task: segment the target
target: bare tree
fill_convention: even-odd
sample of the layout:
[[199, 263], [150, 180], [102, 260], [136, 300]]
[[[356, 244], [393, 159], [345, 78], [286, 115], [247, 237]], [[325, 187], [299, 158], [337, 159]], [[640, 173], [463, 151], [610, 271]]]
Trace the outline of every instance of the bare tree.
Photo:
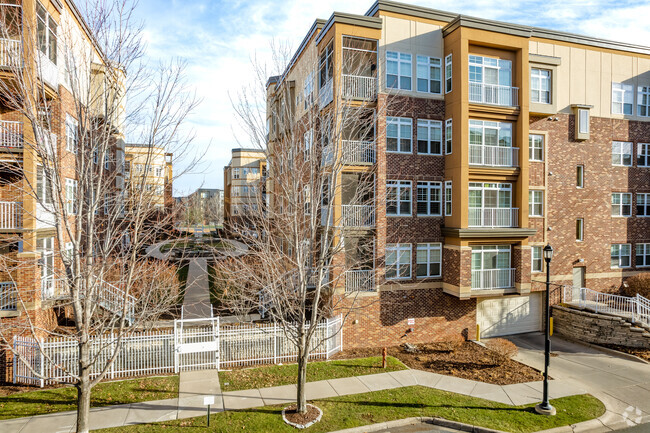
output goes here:
[[[0, 324], [3, 349], [12, 351], [11, 335], [34, 335], [45, 363], [57, 366], [59, 380], [74, 384], [78, 390], [77, 432], [88, 432], [91, 389], [103, 379], [118, 356], [123, 338], [148, 326], [175, 303], [178, 285], [174, 270], [165, 264], [151, 262], [140, 253], [143, 246], [164, 235], [174, 219], [159, 198], [164, 185], [165, 153], [186, 154], [191, 140], [180, 127], [198, 102], [185, 86], [182, 62], [152, 67], [144, 62], [141, 26], [133, 19], [134, 5], [130, 0], [99, 0], [86, 2], [83, 14], [87, 22], [77, 25], [72, 13], [63, 14], [57, 30], [46, 10], [36, 3], [36, 11], [2, 15], [3, 40], [19, 38], [22, 48], [3, 52], [10, 56], [13, 79], [0, 82], [3, 109], [22, 120], [23, 129], [20, 134], [22, 152], [12, 160], [4, 160], [0, 169], [13, 175], [0, 188], [20, 198], [23, 232], [3, 241], [23, 246], [20, 253], [2, 255], [0, 272], [16, 283], [20, 318]], [[39, 342], [50, 337], [63, 335], [52, 323], [51, 310], [32, 307], [48, 301], [61, 308], [74, 325], [66, 333], [74, 338], [78, 361], [72, 369], [48, 356]], [[139, 172], [125, 172], [125, 140], [127, 136], [141, 145]], [[46, 227], [54, 235], [37, 239], [36, 229]], [[36, 377], [48, 380], [25, 359], [20, 358]], [[32, 284], [26, 284], [24, 275], [30, 275]], [[49, 313], [50, 324], [41, 319]], [[4, 137], [17, 132], [4, 130]], [[102, 345], [92, 345], [102, 336]]]

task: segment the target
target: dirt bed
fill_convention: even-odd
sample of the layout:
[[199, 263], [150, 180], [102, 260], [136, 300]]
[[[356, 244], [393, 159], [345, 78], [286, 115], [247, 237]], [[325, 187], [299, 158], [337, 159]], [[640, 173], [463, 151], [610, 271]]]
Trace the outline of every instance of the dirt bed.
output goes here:
[[[530, 367], [515, 361], [502, 357], [490, 350], [473, 342], [465, 342], [453, 348], [448, 343], [433, 343], [416, 345], [418, 353], [407, 353], [402, 346], [388, 347], [388, 354], [395, 357], [411, 368], [499, 385], [503, 385], [543, 380], [542, 373]], [[337, 354], [335, 358], [351, 358], [381, 355], [381, 348], [363, 348], [361, 349], [349, 349]]]
[[622, 352], [634, 355], [643, 359], [650, 362], [650, 349], [634, 348], [627, 347], [615, 345], [611, 345], [603, 344], [602, 346]]

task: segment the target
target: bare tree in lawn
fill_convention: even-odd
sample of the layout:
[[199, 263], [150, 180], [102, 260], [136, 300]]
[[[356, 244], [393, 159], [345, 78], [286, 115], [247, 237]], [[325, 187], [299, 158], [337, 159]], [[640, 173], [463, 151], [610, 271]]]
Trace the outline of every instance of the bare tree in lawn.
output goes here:
[[[186, 156], [191, 139], [180, 128], [197, 101], [185, 86], [181, 62], [152, 67], [143, 61], [142, 29], [133, 16], [135, 4], [128, 0], [91, 0], [83, 4], [87, 31], [76, 25], [71, 13], [62, 14], [57, 32], [46, 10], [34, 1], [36, 10], [13, 16], [3, 14], [3, 38], [14, 37], [17, 28], [23, 48], [11, 53], [13, 79], [0, 81], [0, 93], [4, 109], [22, 116], [24, 128], [23, 152], [13, 160], [2, 162], [1, 171], [12, 173], [9, 186], [24, 200], [23, 218], [25, 226], [50, 228], [53, 237], [37, 239], [34, 230], [3, 239], [7, 243], [22, 241], [24, 253], [2, 256], [0, 272], [13, 280], [27, 270], [41, 275], [41, 284], [31, 290], [19, 287], [17, 303], [24, 312], [18, 320], [0, 324], [3, 349], [12, 351], [10, 335], [32, 335], [38, 343], [39, 356], [48, 368], [44, 376], [28, 359], [20, 358], [35, 377], [48, 380], [54, 372], [59, 381], [74, 384], [77, 389], [77, 432], [88, 432], [91, 389], [106, 376], [118, 355], [124, 338], [147, 327], [176, 301], [178, 284], [174, 269], [165, 264], [151, 261], [139, 253], [143, 246], [164, 235], [174, 218], [157, 199], [163, 177], [152, 174], [164, 169], [164, 153]], [[65, 333], [44, 324], [30, 305], [49, 301], [66, 311], [73, 324]], [[77, 360], [68, 364], [44, 352], [41, 340], [64, 335], [74, 338], [75, 346], [65, 355]], [[125, 176], [124, 136], [142, 145], [141, 175]], [[65, 125], [57, 113], [66, 112]], [[192, 167], [191, 155], [185, 165]]]
[[[228, 288], [223, 303], [233, 312], [243, 315], [262, 309], [283, 331], [298, 350], [297, 410], [302, 413], [307, 410], [305, 392], [307, 364], [314, 349], [324, 343], [324, 336], [316, 334], [319, 322], [339, 312], [345, 317], [355, 305], [355, 301], [361, 291], [375, 290], [374, 217], [375, 204], [382, 200], [375, 191], [375, 132], [378, 107], [376, 103], [376, 42], [344, 37], [344, 46], [355, 49], [343, 52], [341, 70], [346, 77], [336, 72], [331, 51], [318, 56], [313, 51], [302, 54], [312, 58], [293, 67], [291, 75], [269, 81], [267, 101], [267, 70], [256, 65], [258, 80], [255, 87], [245, 89], [234, 105], [251, 142], [267, 152], [268, 176], [257, 187], [257, 200], [236, 210], [230, 227], [249, 247], [249, 255], [217, 262], [218, 274]], [[294, 91], [287, 81], [296, 79]], [[278, 70], [283, 71], [287, 63], [281, 63]]]

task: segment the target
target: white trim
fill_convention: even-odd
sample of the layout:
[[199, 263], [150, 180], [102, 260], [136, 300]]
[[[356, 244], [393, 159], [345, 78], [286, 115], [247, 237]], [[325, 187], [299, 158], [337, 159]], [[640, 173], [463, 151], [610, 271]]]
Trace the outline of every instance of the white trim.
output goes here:
[[[389, 266], [395, 266], [396, 277], [388, 277], [386, 272], [386, 280], [410, 280], [412, 277], [412, 244], [408, 243], [387, 243], [385, 248], [386, 266], [387, 270]], [[408, 251], [408, 259], [409, 275], [406, 277], [400, 277], [400, 269], [408, 264], [404, 263], [401, 263], [400, 260], [401, 253], [407, 251]], [[389, 265], [388, 259], [388, 255], [389, 251], [395, 253], [395, 257], [396, 261], [394, 265]]]
[[[416, 55], [416, 81], [415, 92], [422, 93], [440, 95], [442, 94], [443, 84], [444, 86], [442, 59], [436, 57], [432, 57], [421, 55]], [[431, 81], [439, 81], [440, 91], [438, 92], [431, 91]], [[419, 90], [419, 80], [425, 80], [427, 90], [423, 91]], [[437, 68], [439, 77], [437, 80], [431, 78], [431, 71]], [[425, 78], [420, 76], [420, 68], [426, 68]]]
[[[412, 181], [396, 180], [386, 180], [386, 216], [404, 217], [408, 217], [412, 216], [413, 212], [412, 208], [413, 200]], [[389, 194], [388, 191], [389, 188], [396, 188], [395, 205], [396, 213], [389, 214], [388, 211]], [[409, 214], [401, 213], [401, 204], [407, 200], [401, 200], [401, 194], [403, 189], [409, 189]]]
[[[388, 153], [413, 154], [413, 123], [411, 118], [399, 117], [386, 117], [386, 152]], [[401, 140], [406, 138], [401, 135], [402, 126], [408, 126], [409, 130], [409, 134], [408, 139], [410, 143], [409, 147], [409, 151], [401, 151]], [[388, 135], [389, 128], [388, 127], [390, 123], [396, 125], [397, 131], [397, 137], [392, 137]], [[397, 141], [396, 145], [398, 150], [388, 150], [388, 142], [389, 138], [398, 140]]]
[[[413, 62], [412, 58], [412, 54], [393, 51], [386, 51], [386, 83], [385, 87], [388, 89], [394, 89], [412, 91], [413, 89], [413, 75], [412, 66]], [[389, 73], [389, 62], [396, 64], [396, 73]], [[396, 86], [389, 86], [389, 75], [395, 76]], [[402, 87], [402, 78], [409, 78], [409, 88]], [[402, 66], [408, 65], [409, 75], [402, 74]], [[404, 68], [405, 72], [406, 68]]]
[[[416, 246], [416, 278], [419, 279], [434, 278], [438, 278], [442, 276], [442, 243], [438, 242], [436, 243], [418, 243]], [[418, 275], [418, 265], [421, 264], [426, 265], [427, 275], [422, 276]], [[439, 274], [429, 274], [431, 264], [439, 264]], [[431, 259], [432, 253], [437, 251], [439, 256], [439, 261], [432, 261]], [[421, 263], [419, 261], [419, 253], [422, 252], [426, 255], [426, 261]]]
[[[623, 244], [611, 244], [610, 247], [610, 267], [613, 269], [619, 269], [630, 268], [632, 267], [631, 254], [632, 253], [631, 248], [631, 244], [629, 243], [625, 243]], [[622, 266], [620, 265], [622, 257], [626, 257], [620, 254], [620, 247], [623, 247], [621, 246], [626, 246], [629, 248], [629, 252], [627, 256], [629, 260], [629, 265], [627, 266]], [[613, 246], [618, 246], [619, 248], [619, 254], [617, 255], [619, 264], [618, 266], [611, 266], [612, 250]]]

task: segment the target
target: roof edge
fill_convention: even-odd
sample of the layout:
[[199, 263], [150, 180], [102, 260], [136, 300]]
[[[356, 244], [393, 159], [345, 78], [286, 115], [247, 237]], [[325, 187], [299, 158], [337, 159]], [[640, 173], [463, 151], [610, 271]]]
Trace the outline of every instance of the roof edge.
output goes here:
[[382, 29], [382, 20], [379, 18], [363, 15], [359, 15], [339, 12], [334, 12], [330, 17], [316, 39], [316, 43], [318, 44], [322, 38], [332, 26], [336, 23], [348, 24], [357, 26], [361, 26], [376, 29]]

